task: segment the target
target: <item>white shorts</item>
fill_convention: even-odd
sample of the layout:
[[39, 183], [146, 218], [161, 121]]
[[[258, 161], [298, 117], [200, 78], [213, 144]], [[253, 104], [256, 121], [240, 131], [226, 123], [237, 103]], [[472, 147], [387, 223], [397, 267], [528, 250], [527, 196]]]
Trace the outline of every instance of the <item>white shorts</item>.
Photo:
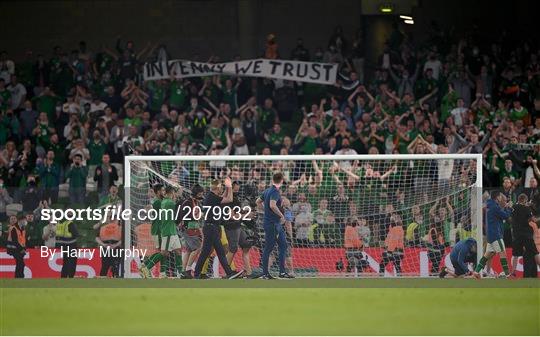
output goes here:
[[160, 249], [161, 244], [161, 240], [159, 235], [152, 235], [152, 239], [154, 243], [154, 247], [158, 249]]
[[181, 248], [181, 244], [180, 239], [178, 235], [170, 235], [172, 236], [167, 236], [161, 237], [161, 250], [164, 251], [173, 251]]
[[490, 243], [488, 242], [486, 246], [486, 252], [491, 253], [491, 252], [495, 253], [499, 253], [505, 251], [505, 247], [504, 243], [502, 239], [500, 239]]

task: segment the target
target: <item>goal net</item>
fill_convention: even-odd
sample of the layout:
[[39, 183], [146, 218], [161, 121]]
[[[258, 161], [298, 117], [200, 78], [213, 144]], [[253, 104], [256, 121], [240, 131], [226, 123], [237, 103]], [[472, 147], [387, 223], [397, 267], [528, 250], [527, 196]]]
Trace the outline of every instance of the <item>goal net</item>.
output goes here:
[[[281, 188], [282, 208], [288, 215], [286, 225], [288, 248], [286, 265], [297, 277], [398, 276], [423, 277], [437, 275], [444, 265], [451, 267], [448, 254], [457, 241], [472, 237], [482, 246], [481, 155], [472, 154], [446, 155], [388, 155], [366, 156], [362, 155], [280, 156], [127, 156], [125, 164], [126, 206], [135, 214], [142, 209], [150, 209], [154, 196], [153, 185], [174, 186], [179, 200], [189, 197], [193, 186], [197, 183], [207, 191], [212, 180], [230, 177], [234, 184], [235, 194], [243, 209], [251, 211], [240, 220], [246, 240], [233, 259], [236, 269], [244, 269], [242, 251], [249, 249], [250, 263], [254, 273], [258, 272], [264, 241], [262, 211], [256, 207], [256, 199], [270, 185], [273, 173], [282, 172], [286, 180]], [[149, 253], [156, 251], [150, 233], [151, 221], [133, 217], [125, 225], [125, 247], [147, 249]], [[139, 260], [126, 260], [125, 277], [138, 277]], [[272, 268], [277, 268], [277, 254], [274, 255]], [[226, 229], [230, 221], [223, 220], [222, 224]], [[214, 277], [220, 276], [216, 268]], [[181, 216], [176, 223], [181, 224]]]

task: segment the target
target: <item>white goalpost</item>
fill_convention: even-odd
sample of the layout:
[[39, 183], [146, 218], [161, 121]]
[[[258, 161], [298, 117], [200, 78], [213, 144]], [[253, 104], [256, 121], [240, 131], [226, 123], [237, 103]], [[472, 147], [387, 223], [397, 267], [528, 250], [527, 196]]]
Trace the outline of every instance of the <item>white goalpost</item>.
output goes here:
[[[446, 154], [436, 155], [420, 154], [416, 155], [320, 155], [186, 156], [125, 156], [125, 209], [131, 209], [133, 217], [124, 223], [124, 248], [148, 249], [148, 254], [155, 250], [150, 234], [151, 221], [137, 218], [138, 211], [151, 208], [154, 184], [175, 187], [179, 200], [189, 197], [193, 186], [198, 184], [207, 190], [211, 180], [229, 177], [235, 184], [237, 198], [250, 213], [241, 220], [241, 227], [251, 241], [249, 254], [254, 271], [258, 270], [264, 239], [262, 227], [262, 211], [257, 208], [255, 201], [262, 191], [271, 185], [271, 177], [276, 172], [282, 172], [286, 180], [281, 189], [282, 205], [289, 215], [287, 226], [288, 247], [287, 264], [297, 277], [434, 277], [443, 266], [451, 266], [448, 255], [451, 248], [457, 241], [472, 237], [478, 242], [478, 260], [482, 254], [482, 154]], [[138, 268], [141, 261], [136, 258], [124, 261], [124, 278], [139, 277]], [[243, 268], [241, 252], [236, 254], [234, 261], [237, 269]], [[229, 223], [225, 218], [221, 223], [226, 229]]]

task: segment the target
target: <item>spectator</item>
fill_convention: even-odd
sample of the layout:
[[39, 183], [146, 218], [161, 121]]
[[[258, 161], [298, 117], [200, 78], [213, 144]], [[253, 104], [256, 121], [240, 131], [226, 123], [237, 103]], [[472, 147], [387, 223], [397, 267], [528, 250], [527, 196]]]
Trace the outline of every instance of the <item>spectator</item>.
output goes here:
[[61, 167], [55, 162], [55, 153], [52, 151], [48, 151], [45, 159], [38, 159], [36, 168], [40, 178], [41, 200], [47, 200], [49, 204], [55, 204], [58, 199], [59, 188], [60, 182]]
[[119, 177], [115, 166], [111, 165], [110, 160], [110, 156], [107, 154], [103, 154], [101, 163], [95, 169], [93, 180], [97, 182], [97, 187], [98, 195], [100, 200], [109, 193], [110, 187], [115, 185]]
[[86, 179], [88, 174], [88, 170], [87, 166], [83, 162], [83, 158], [81, 154], [74, 154], [72, 158], [73, 162], [70, 167], [67, 171], [65, 175], [66, 179], [69, 179], [69, 189], [70, 203], [76, 205], [85, 205], [86, 185]]

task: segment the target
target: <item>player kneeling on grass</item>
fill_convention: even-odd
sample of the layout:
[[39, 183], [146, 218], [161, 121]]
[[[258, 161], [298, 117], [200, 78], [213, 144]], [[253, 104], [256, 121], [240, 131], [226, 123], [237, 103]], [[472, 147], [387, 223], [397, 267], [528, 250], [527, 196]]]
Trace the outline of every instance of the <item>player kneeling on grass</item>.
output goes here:
[[390, 218], [390, 227], [387, 236], [385, 240], [386, 251], [382, 255], [382, 260], [379, 267], [379, 275], [384, 276], [385, 267], [389, 263], [393, 263], [397, 276], [401, 275], [401, 263], [404, 253], [404, 231], [402, 221], [399, 215], [394, 213]]
[[[200, 228], [200, 222], [202, 218], [201, 209], [201, 203], [204, 197], [204, 188], [197, 184], [192, 187], [191, 196], [184, 200], [180, 207], [181, 207], [182, 212], [190, 210], [192, 211], [192, 216], [181, 223], [181, 241], [186, 253], [183, 259], [183, 267], [184, 271], [181, 278], [192, 279], [192, 266], [196, 260], [200, 252], [202, 245], [202, 232]], [[183, 215], [181, 219], [185, 219]]]
[[487, 232], [487, 240], [486, 251], [484, 255], [477, 266], [473, 275], [477, 278], [480, 278], [480, 272], [484, 267], [487, 261], [492, 259], [495, 254], [499, 254], [505, 277], [509, 277], [509, 271], [505, 247], [503, 240], [503, 221], [511, 216], [512, 213], [511, 204], [507, 203], [507, 199], [505, 195], [498, 191], [493, 191], [491, 194], [491, 198], [487, 200], [487, 210], [486, 214]]
[[[181, 245], [179, 235], [178, 237], [176, 222], [174, 217], [176, 209], [175, 190], [172, 186], [167, 186], [165, 189], [165, 194], [163, 199], [160, 204], [160, 208], [162, 211], [158, 214], [162, 217], [160, 223], [159, 230], [161, 243], [160, 250], [160, 255], [153, 259], [152, 257], [145, 262], [141, 270], [143, 277], [148, 275], [151, 268], [158, 262], [164, 264], [168, 263], [169, 253], [174, 254], [174, 260], [177, 270], [181, 271], [182, 269]], [[161, 273], [160, 277], [166, 277], [165, 273]]]
[[447, 275], [453, 277], [463, 277], [471, 275], [472, 273], [468, 268], [468, 263], [475, 263], [477, 254], [477, 242], [472, 238], [467, 238], [469, 239], [459, 241], [453, 248], [450, 254], [450, 260], [453, 267], [453, 271], [446, 267], [445, 266], [439, 275], [442, 278], [446, 277]]

